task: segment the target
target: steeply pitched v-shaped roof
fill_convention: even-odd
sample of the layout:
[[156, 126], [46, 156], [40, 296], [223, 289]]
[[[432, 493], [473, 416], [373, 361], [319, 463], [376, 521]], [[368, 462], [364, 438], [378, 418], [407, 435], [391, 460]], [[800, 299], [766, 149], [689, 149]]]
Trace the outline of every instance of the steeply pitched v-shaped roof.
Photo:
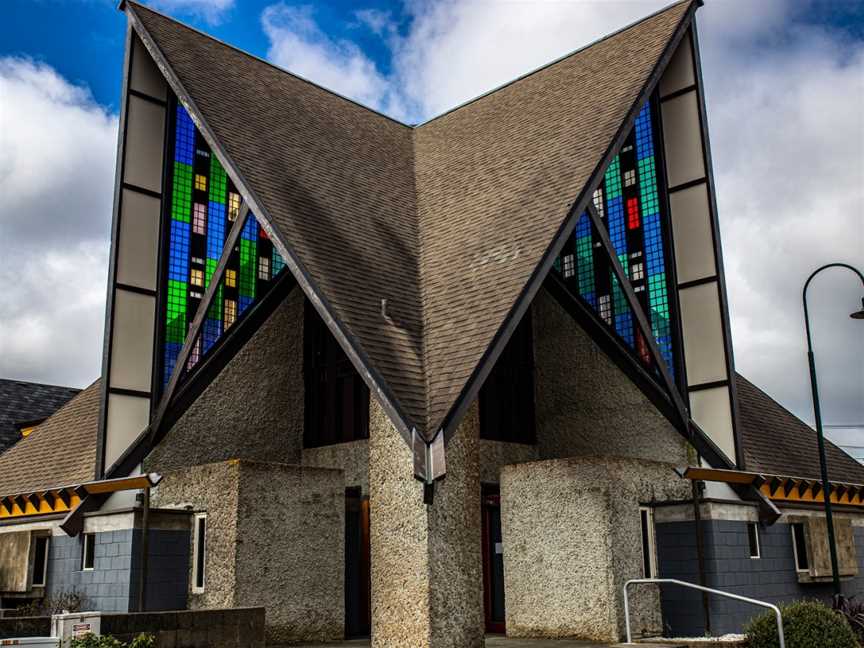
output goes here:
[[263, 225], [267, 228], [303, 287], [404, 435], [414, 428], [429, 441], [444, 427], [451, 431], [509, 336], [506, 324], [520, 318], [602, 172], [693, 16], [695, 0], [685, 1], [459, 108], [412, 129], [129, 1], [126, 6], [133, 25]]

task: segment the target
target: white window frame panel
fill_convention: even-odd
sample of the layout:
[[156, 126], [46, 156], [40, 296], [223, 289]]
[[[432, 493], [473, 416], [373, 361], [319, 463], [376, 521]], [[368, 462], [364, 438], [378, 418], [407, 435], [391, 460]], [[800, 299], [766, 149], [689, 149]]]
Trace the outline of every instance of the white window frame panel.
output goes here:
[[[193, 594], [203, 594], [206, 588], [206, 573], [208, 533], [207, 526], [207, 515], [205, 511], [201, 513], [196, 513], [193, 517], [193, 552], [191, 590]], [[198, 586], [199, 576], [199, 536], [202, 520], [204, 527], [204, 534], [201, 563], [201, 586]]]
[[[756, 522], [747, 522], [748, 532], [748, 551], [750, 559], [761, 559], [761, 541], [759, 528], [759, 524]], [[754, 555], [750, 543], [750, 537], [751, 529], [754, 534], [756, 547], [756, 552]], [[796, 567], [797, 565], [797, 559], [796, 561]]]
[[[93, 571], [95, 568], [95, 547], [96, 537], [95, 533], [83, 533], [81, 565], [81, 571]], [[93, 562], [91, 566], [87, 567], [87, 560], [88, 548], [92, 545], [93, 549]]]
[[[791, 523], [789, 524], [792, 541], [794, 565], [795, 571], [798, 573], [809, 573], [810, 557], [808, 552], [807, 554], [806, 537], [807, 529], [805, 524], [801, 522], [797, 523]], [[799, 567], [799, 556], [797, 539], [795, 533], [795, 528], [796, 524], [800, 524], [803, 528], [804, 546], [805, 555], [807, 559], [808, 568], [804, 569]]]
[[[35, 587], [44, 587], [47, 585], [48, 567], [48, 560], [50, 549], [51, 539], [49, 535], [37, 535], [33, 537], [34, 543], [34, 560], [33, 571], [31, 581], [31, 585]], [[35, 579], [38, 567], [35, 562], [36, 555], [35, 546], [36, 543], [44, 539], [45, 543], [45, 548], [42, 566], [42, 578], [41, 582], [37, 582]]]
[[[639, 506], [639, 521], [640, 545], [642, 553], [641, 570], [643, 574], [643, 578], [658, 578], [658, 564], [656, 549], [656, 536], [654, 516], [654, 508], [647, 506]], [[644, 545], [644, 537], [642, 531], [642, 527], [643, 511], [646, 515], [648, 528], [648, 545], [647, 549], [648, 553], [648, 561], [651, 574], [644, 574], [644, 559], [646, 548]]]

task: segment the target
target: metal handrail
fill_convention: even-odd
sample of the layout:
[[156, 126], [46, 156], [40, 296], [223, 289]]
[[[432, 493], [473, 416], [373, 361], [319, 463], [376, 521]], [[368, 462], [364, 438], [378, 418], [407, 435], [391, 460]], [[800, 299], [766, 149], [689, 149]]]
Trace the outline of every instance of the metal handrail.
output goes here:
[[778, 607], [766, 602], [730, 593], [675, 579], [661, 579], [645, 578], [643, 579], [633, 579], [626, 582], [623, 589], [625, 621], [627, 640], [628, 644], [632, 643], [632, 639], [629, 612], [628, 587], [632, 584], [673, 584], [710, 593], [767, 608], [773, 610], [776, 617], [779, 640], [779, 648], [785, 648], [785, 643], [781, 613]]

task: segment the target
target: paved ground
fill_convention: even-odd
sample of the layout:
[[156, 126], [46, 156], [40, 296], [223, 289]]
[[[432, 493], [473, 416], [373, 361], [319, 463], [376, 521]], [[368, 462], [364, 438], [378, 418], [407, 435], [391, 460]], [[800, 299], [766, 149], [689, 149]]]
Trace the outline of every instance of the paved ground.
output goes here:
[[[608, 644], [598, 644], [589, 642], [570, 640], [517, 639], [500, 636], [486, 636], [486, 648], [608, 648]], [[289, 648], [370, 648], [370, 640], [355, 640], [334, 643], [293, 645]], [[270, 648], [280, 648], [275, 645]]]

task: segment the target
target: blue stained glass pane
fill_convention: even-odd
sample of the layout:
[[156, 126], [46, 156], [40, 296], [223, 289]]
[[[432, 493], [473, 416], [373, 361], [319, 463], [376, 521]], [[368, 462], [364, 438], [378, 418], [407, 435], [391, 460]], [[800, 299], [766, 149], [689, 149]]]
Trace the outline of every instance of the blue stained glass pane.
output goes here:
[[256, 241], [258, 237], [258, 223], [254, 216], [250, 213], [246, 223], [244, 225], [241, 234], [241, 238], [252, 241]]
[[188, 113], [182, 106], [178, 104], [176, 116], [175, 141], [175, 160], [187, 164], [192, 165], [194, 161], [195, 141], [195, 125]]
[[171, 373], [175, 365], [180, 352], [182, 348], [182, 345], [178, 343], [166, 342], [164, 348], [164, 362], [163, 381], [166, 385], [170, 379]]
[[222, 334], [222, 321], [208, 317], [203, 321], [202, 332], [203, 349], [205, 353], [209, 350]]
[[654, 155], [654, 147], [651, 121], [650, 104], [646, 103], [636, 120], [635, 129], [635, 133], [637, 153], [637, 159], [640, 160]]
[[254, 302], [254, 298], [249, 297], [241, 295], [238, 298], [238, 307], [241, 314]]
[[217, 202], [209, 201], [207, 236], [207, 257], [213, 259], [219, 259], [223, 250], [225, 238], [225, 227], [226, 209], [225, 205]]
[[168, 278], [172, 280], [184, 282], [188, 280], [189, 274], [190, 240], [190, 224], [172, 219], [170, 222], [170, 239], [168, 273]]

